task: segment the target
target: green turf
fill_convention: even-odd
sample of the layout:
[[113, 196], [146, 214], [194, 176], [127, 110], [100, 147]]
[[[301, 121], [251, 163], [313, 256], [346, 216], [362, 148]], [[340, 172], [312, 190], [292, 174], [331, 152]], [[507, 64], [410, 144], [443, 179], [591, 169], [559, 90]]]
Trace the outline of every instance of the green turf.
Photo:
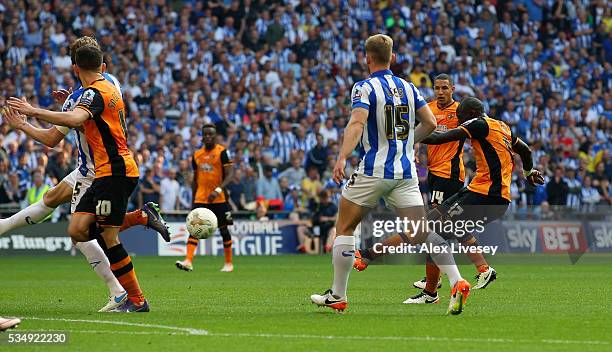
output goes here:
[[[223, 258], [196, 258], [196, 269], [193, 273], [179, 272], [174, 266], [175, 258], [137, 257], [134, 262], [143, 288], [153, 310], [147, 314], [102, 314], [95, 311], [105, 303], [106, 290], [81, 257], [0, 257], [0, 315], [26, 317], [17, 331], [61, 330], [70, 332], [70, 342], [64, 346], [23, 346], [14, 350], [59, 350], [63, 349], [95, 351], [166, 351], [181, 350], [242, 351], [265, 350], [318, 351], [323, 350], [346, 351], [404, 350], [427, 351], [528, 351], [579, 351], [612, 350], [611, 318], [612, 304], [609, 296], [612, 288], [610, 264], [536, 265], [498, 264], [499, 279], [485, 290], [473, 291], [464, 313], [459, 316], [444, 316], [448, 300], [448, 285], [444, 282], [441, 305], [408, 306], [400, 304], [407, 296], [418, 292], [410, 287], [413, 280], [422, 277], [423, 268], [416, 266], [373, 266], [363, 273], [352, 272], [349, 289], [350, 307], [343, 315], [317, 308], [309, 302], [309, 294], [328, 289], [331, 279], [330, 257], [294, 256], [272, 257], [237, 257], [235, 273], [219, 273]], [[50, 319], [99, 320], [148, 324], [207, 330], [209, 335], [190, 335], [185, 330], [156, 328], [147, 326], [121, 326], [98, 323], [27, 319], [27, 317]], [[474, 267], [462, 266], [461, 270], [472, 278]]]

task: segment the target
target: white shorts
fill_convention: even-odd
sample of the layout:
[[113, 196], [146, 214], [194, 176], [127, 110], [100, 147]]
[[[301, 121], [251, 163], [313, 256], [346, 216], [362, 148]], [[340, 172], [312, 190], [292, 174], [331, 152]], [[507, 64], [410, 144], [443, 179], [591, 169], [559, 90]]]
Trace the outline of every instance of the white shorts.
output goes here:
[[75, 211], [76, 206], [80, 201], [83, 195], [91, 185], [94, 179], [93, 177], [87, 176], [83, 176], [81, 172], [77, 168], [70, 173], [61, 181], [65, 182], [73, 189], [71, 201], [71, 214]]
[[372, 208], [376, 206], [382, 197], [388, 207], [399, 209], [424, 205], [419, 187], [418, 178], [408, 179], [386, 179], [358, 174], [353, 174], [343, 189], [342, 196], [348, 200], [363, 207]]

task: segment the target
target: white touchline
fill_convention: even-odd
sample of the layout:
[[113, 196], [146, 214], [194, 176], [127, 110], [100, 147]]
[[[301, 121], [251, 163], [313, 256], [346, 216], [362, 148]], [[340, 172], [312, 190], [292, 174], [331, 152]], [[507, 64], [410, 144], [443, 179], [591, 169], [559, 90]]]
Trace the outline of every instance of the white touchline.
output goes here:
[[344, 336], [324, 335], [282, 334], [252, 333], [218, 333], [211, 332], [206, 336], [217, 337], [254, 337], [298, 339], [302, 338], [323, 339], [338, 339], [361, 340], [386, 340], [409, 341], [436, 341], [459, 342], [498, 343], [525, 343], [532, 344], [536, 343], [551, 344], [578, 344], [601, 345], [609, 345], [610, 341], [588, 340], [557, 340], [545, 339], [537, 340], [517, 339], [495, 338], [482, 339], [474, 338], [457, 338], [426, 336]]
[[105, 324], [127, 326], [132, 326], [150, 328], [154, 328], [172, 330], [186, 333], [192, 335], [207, 335], [210, 333], [206, 330], [180, 327], [152, 324], [136, 323], [119, 321], [101, 320], [77, 319], [55, 318], [24, 317], [21, 319], [32, 320], [57, 321], [70, 322], [79, 322], [86, 323]]
[[[155, 328], [162, 328], [176, 331], [167, 333], [156, 331], [113, 331], [111, 333], [141, 335], [196, 335], [212, 337], [241, 337], [264, 338], [295, 339], [313, 339], [332, 340], [336, 339], [345, 340], [376, 340], [399, 341], [434, 341], [457, 342], [496, 343], [557, 344], [578, 345], [582, 344], [587, 345], [610, 345], [611, 341], [591, 340], [570, 340], [548, 339], [533, 340], [525, 339], [491, 338], [482, 339], [476, 338], [461, 338], [426, 336], [346, 336], [324, 335], [292, 334], [254, 333], [216, 333], [205, 330], [169, 326], [115, 321], [69, 319], [57, 318], [46, 318], [24, 317], [24, 319], [58, 321], [97, 323]], [[109, 330], [73, 330], [61, 329], [72, 333], [107, 334]], [[43, 331], [58, 331], [56, 330], [40, 330]]]

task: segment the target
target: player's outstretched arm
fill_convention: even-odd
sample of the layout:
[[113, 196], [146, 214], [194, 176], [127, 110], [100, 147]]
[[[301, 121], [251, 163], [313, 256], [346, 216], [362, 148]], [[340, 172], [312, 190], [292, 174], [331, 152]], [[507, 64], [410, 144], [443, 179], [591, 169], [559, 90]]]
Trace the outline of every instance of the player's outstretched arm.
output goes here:
[[73, 128], [79, 127], [80, 125], [90, 117], [89, 113], [85, 110], [77, 107], [77, 108], [71, 111], [63, 112], [56, 112], [39, 108], [32, 107], [27, 101], [13, 97], [8, 99], [8, 105], [13, 109], [22, 114], [46, 121], [56, 125], [65, 126]]
[[530, 147], [523, 141], [517, 137], [512, 146], [513, 151], [517, 153], [520, 157], [523, 165], [523, 170], [525, 177], [530, 184], [534, 185], [540, 185], [544, 184], [544, 179], [539, 171], [533, 168], [533, 162], [532, 153]]
[[4, 120], [8, 122], [10, 126], [14, 129], [23, 131], [27, 135], [37, 141], [51, 148], [55, 147], [63, 139], [65, 135], [55, 126], [48, 129], [44, 129], [36, 127], [27, 122], [25, 114], [24, 116], [11, 109], [5, 109], [3, 116]]
[[435, 117], [427, 104], [424, 105], [415, 112], [420, 123], [415, 129], [415, 134], [414, 143], [418, 143], [421, 142], [434, 131], [437, 126], [437, 123]]
[[337, 161], [333, 171], [333, 181], [339, 184], [346, 178], [345, 172], [346, 158], [353, 152], [360, 140], [363, 133], [364, 127], [368, 117], [368, 112], [365, 108], [357, 107], [352, 110], [351, 117], [345, 129], [342, 143]]
[[443, 132], [436, 132], [432, 133], [420, 142], [426, 144], [437, 145], [468, 138], [469, 137], [467, 133], [464, 129], [460, 128], [456, 128]]

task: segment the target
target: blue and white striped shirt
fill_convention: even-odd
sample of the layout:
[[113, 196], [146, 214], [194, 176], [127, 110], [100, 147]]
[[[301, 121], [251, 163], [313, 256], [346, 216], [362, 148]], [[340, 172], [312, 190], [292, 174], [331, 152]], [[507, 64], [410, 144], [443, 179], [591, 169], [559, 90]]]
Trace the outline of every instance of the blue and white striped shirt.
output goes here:
[[[93, 153], [88, 144], [84, 133], [75, 128], [76, 141], [78, 152], [78, 169], [84, 177], [95, 177], [95, 170]], [[71, 111], [79, 104], [81, 97], [86, 88], [80, 87], [72, 92], [65, 101], [62, 108], [62, 111]], [[107, 73], [102, 73], [104, 78], [114, 84], [117, 89], [122, 93], [120, 84], [116, 77]], [[65, 135], [70, 131], [67, 127], [57, 126], [58, 130]]]
[[352, 108], [364, 108], [369, 110], [367, 121], [361, 139], [362, 159], [356, 172], [370, 176], [388, 179], [409, 179], [417, 177], [414, 159], [414, 131], [416, 110], [426, 105], [426, 101], [415, 86], [398, 77], [394, 76], [390, 70], [381, 70], [371, 74], [369, 78], [355, 84], [352, 91]]

